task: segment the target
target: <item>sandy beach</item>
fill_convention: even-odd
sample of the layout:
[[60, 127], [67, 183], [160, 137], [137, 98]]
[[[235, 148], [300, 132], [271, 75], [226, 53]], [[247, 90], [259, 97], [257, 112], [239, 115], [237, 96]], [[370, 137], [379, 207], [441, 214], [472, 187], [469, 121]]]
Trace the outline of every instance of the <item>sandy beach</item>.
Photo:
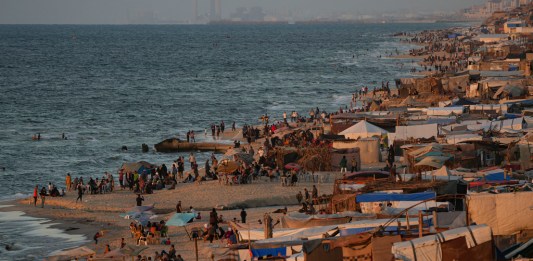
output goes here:
[[[248, 219], [252, 226], [260, 227], [257, 221], [263, 218], [264, 213], [271, 213], [280, 208], [286, 207], [291, 211], [299, 208], [295, 195], [306, 187], [310, 191], [315, 184], [320, 194], [332, 194], [334, 177], [340, 173], [328, 173], [324, 172], [316, 175], [330, 175], [328, 183], [299, 182], [296, 186], [283, 186], [278, 182], [271, 182], [264, 179], [251, 184], [241, 185], [223, 185], [216, 181], [208, 181], [201, 184], [178, 184], [174, 190], [157, 190], [154, 194], [144, 195], [145, 200], [143, 205], [155, 204], [155, 211], [157, 215], [152, 221], [168, 220], [175, 211], [176, 202], [181, 199], [183, 208], [187, 210], [190, 205], [202, 214], [202, 220], [196, 220], [187, 226], [188, 231], [194, 227], [199, 227], [208, 222], [209, 212], [213, 207], [218, 208], [217, 212], [226, 220], [239, 219], [240, 209], [235, 207], [245, 207], [248, 214]], [[132, 220], [121, 218], [120, 214], [135, 206], [135, 194], [128, 190], [119, 190], [111, 193], [95, 195], [84, 195], [83, 203], [75, 203], [76, 196], [74, 192], [67, 193], [66, 197], [47, 197], [45, 201], [45, 207], [41, 209], [39, 200], [36, 207], [29, 204], [29, 199], [9, 202], [15, 206], [2, 209], [6, 211], [22, 211], [31, 216], [41, 217], [50, 219], [54, 223], [59, 223], [55, 227], [63, 229], [68, 233], [85, 235], [90, 241], [97, 231], [104, 231], [104, 235], [96, 246], [92, 240], [85, 245], [94, 250], [99, 254], [103, 253], [104, 247], [107, 243], [114, 249], [120, 245], [121, 237], [125, 238], [128, 244], [135, 244], [129, 229], [129, 225]], [[177, 251], [186, 260], [195, 260], [194, 242], [190, 240], [183, 228], [170, 227], [169, 236]], [[212, 244], [200, 242], [200, 260], [209, 260], [211, 248], [217, 249], [216, 245], [225, 246], [225, 242], [217, 241]], [[143, 255], [151, 256], [157, 251], [168, 250], [170, 246], [158, 245], [149, 245], [149, 249], [143, 251]], [[282, 214], [271, 214], [274, 219]]]

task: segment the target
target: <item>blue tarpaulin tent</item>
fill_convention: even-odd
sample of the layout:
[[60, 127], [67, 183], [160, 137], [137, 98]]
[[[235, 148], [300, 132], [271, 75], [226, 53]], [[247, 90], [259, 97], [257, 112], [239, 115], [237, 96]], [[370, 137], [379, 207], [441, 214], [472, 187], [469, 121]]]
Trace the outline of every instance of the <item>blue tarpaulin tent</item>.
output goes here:
[[356, 198], [356, 202], [371, 202], [394, 201], [420, 201], [432, 199], [436, 198], [435, 192], [420, 192], [422, 193], [402, 194], [378, 193], [372, 193], [357, 195]]
[[[510, 175], [507, 175], [507, 177], [505, 177], [504, 172], [499, 172], [495, 173], [492, 173], [484, 176], [486, 182], [487, 181], [497, 181], [510, 180]], [[481, 180], [483, 180], [483, 178], [478, 179]]]
[[251, 250], [253, 257], [260, 257], [269, 256], [273, 257], [282, 256], [286, 256], [286, 247], [282, 247], [280, 248], [276, 248], [256, 249], [251, 249]]
[[186, 226], [186, 224], [191, 222], [194, 219], [195, 215], [194, 213], [175, 213], [166, 223], [167, 226], [175, 226], [177, 227]]

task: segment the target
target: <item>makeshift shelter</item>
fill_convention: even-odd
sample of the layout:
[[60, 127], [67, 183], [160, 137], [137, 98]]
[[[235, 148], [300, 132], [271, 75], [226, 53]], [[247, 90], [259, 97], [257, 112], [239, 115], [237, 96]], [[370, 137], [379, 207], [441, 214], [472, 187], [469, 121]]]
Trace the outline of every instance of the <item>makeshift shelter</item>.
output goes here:
[[442, 156], [429, 156], [424, 158], [419, 162], [414, 165], [418, 167], [423, 166], [427, 166], [432, 167], [437, 169], [442, 167], [446, 161], [447, 161], [452, 157]]
[[402, 140], [417, 139], [421, 139], [436, 138], [438, 135], [438, 124], [423, 124], [425, 125], [401, 126], [396, 126], [396, 133], [389, 133], [388, 138], [389, 136], [389, 144], [393, 144], [396, 140], [400, 141]]
[[236, 171], [240, 166], [241, 165], [237, 162], [232, 160], [222, 160], [218, 165], [217, 171], [220, 173], [225, 174], [230, 174]]
[[435, 199], [436, 196], [434, 192], [423, 192], [419, 193], [406, 194], [386, 193], [373, 193], [361, 194], [356, 196], [356, 202], [360, 203], [363, 202], [374, 202], [397, 201], [420, 201], [432, 199]]
[[517, 192], [515, 193], [487, 194], [469, 194], [467, 197], [468, 212], [472, 221], [478, 224], [486, 224], [491, 227], [494, 235], [512, 235], [524, 230], [533, 229], [533, 207], [533, 192]]
[[138, 162], [133, 162], [123, 163], [121, 167], [121, 169], [125, 172], [129, 172], [134, 173], [132, 172], [142, 173], [146, 170], [148, 174], [150, 170], [156, 168], [157, 166], [148, 162], [144, 161], [140, 161]]
[[[349, 223], [352, 218], [349, 214], [344, 215], [342, 214], [320, 215], [309, 215], [301, 213], [296, 212], [285, 215], [281, 217], [281, 228], [300, 228], [309, 227], [326, 226]], [[367, 215], [362, 215], [365, 217], [370, 217]]]
[[493, 96], [494, 97], [491, 98], [496, 99], [507, 97], [518, 97], [524, 94], [525, 91], [524, 88], [516, 86], [507, 85], [499, 88]]
[[[360, 167], [362, 162], [364, 164], [380, 162], [381, 158], [379, 139], [375, 138], [362, 138], [356, 141], [352, 140], [338, 141], [333, 141], [333, 148], [337, 150], [350, 149], [357, 149], [357, 154], [356, 161], [360, 156], [360, 161], [358, 161], [358, 166]], [[332, 157], [332, 164], [337, 167], [339, 166], [340, 158]], [[350, 164], [351, 157], [346, 156], [349, 166]], [[363, 152], [365, 153], [358, 153]]]
[[463, 227], [442, 232], [437, 234], [414, 239], [409, 241], [399, 242], [393, 244], [392, 251], [396, 259], [414, 261], [431, 261], [454, 260], [471, 260], [472, 257], [476, 257], [476, 260], [493, 260], [492, 241], [491, 228], [485, 225], [478, 225], [476, 226]]
[[381, 135], [388, 134], [388, 131], [385, 130], [370, 123], [365, 120], [363, 120], [345, 130], [339, 133], [339, 135], [343, 135], [348, 139], [368, 138], [376, 136], [381, 137]]

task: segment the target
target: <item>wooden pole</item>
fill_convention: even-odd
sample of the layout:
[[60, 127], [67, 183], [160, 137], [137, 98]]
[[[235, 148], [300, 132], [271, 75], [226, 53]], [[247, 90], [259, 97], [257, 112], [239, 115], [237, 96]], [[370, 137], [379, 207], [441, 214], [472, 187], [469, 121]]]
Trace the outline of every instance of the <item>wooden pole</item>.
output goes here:
[[406, 230], [407, 234], [408, 234], [412, 233], [410, 231], [409, 214], [408, 211], [406, 214]]
[[199, 259], [198, 250], [198, 246], [197, 239], [198, 241], [197, 237], [194, 238], [195, 244], [195, 251], [196, 261], [200, 260]]
[[438, 219], [437, 212], [435, 211], [433, 211], [433, 221], [435, 229], [439, 228], [438, 227]]
[[418, 217], [418, 222], [419, 238], [422, 237], [423, 237], [423, 233], [422, 228], [423, 230], [423, 224], [422, 211], [419, 210]]

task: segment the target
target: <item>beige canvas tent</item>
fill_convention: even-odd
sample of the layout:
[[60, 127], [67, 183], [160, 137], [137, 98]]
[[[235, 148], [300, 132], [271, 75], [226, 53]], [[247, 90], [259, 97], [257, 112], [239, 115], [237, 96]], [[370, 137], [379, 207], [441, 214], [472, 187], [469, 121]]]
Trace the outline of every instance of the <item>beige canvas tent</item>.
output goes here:
[[389, 132], [385, 130], [366, 121], [367, 120], [363, 120], [343, 131], [339, 133], [339, 135], [343, 135], [348, 139], [369, 138], [369, 137], [380, 136], [388, 133]]

